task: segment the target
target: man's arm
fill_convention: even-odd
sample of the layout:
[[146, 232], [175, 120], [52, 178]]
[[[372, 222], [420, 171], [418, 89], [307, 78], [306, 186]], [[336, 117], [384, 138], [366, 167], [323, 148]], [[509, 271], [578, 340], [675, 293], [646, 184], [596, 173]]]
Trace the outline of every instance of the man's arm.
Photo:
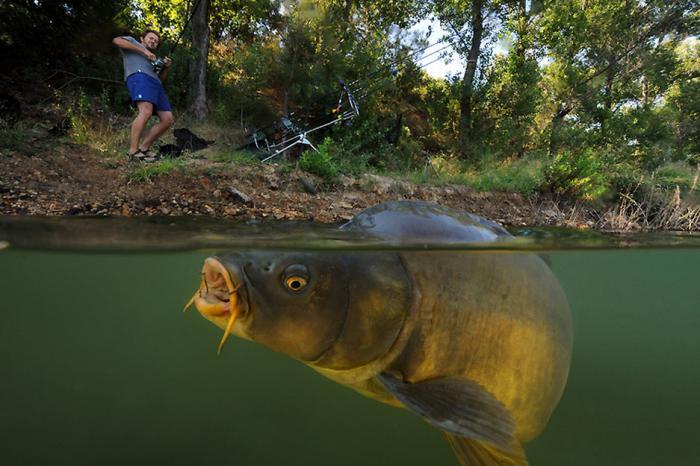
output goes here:
[[172, 61], [169, 57], [165, 57], [163, 60], [164, 62], [164, 66], [162, 70], [159, 74], [160, 81], [164, 81], [168, 75], [169, 69], [172, 63]]
[[156, 59], [156, 55], [151, 52], [146, 48], [133, 43], [121, 37], [115, 37], [112, 41], [114, 45], [122, 49], [126, 50], [130, 50], [135, 52], [140, 53], [145, 56], [148, 60], [152, 61]]

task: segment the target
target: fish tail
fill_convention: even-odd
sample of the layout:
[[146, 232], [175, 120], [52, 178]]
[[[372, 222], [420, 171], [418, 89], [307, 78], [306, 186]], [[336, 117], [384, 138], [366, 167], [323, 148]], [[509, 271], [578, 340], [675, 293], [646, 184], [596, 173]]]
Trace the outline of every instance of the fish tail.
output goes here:
[[446, 439], [450, 445], [458, 460], [461, 466], [527, 466], [528, 462], [524, 451], [521, 445], [517, 440], [513, 439], [510, 451], [504, 451], [497, 448], [486, 442], [458, 436], [443, 432]]

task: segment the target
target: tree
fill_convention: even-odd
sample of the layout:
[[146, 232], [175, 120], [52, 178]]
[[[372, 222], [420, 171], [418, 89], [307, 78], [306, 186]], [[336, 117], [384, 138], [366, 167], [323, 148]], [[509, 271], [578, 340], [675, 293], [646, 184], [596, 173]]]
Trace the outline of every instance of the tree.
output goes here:
[[193, 8], [192, 15], [192, 44], [194, 59], [190, 68], [192, 86], [193, 92], [191, 106], [195, 119], [200, 122], [206, 119], [208, 112], [206, 86], [206, 78], [209, 47], [209, 0], [197, 0]]
[[549, 154], [557, 153], [561, 138], [560, 132], [565, 118], [578, 108], [575, 120], [591, 134], [595, 134], [594, 144], [620, 143], [620, 127], [616, 122], [627, 103], [644, 99], [634, 94], [632, 84], [639, 81], [655, 56], [654, 51], [670, 40], [676, 41], [688, 34], [691, 16], [697, 9], [697, 0], [678, 0], [671, 2], [652, 0], [642, 2], [623, 0], [567, 0], [546, 2], [540, 29], [540, 39], [553, 61], [547, 69], [549, 87], [551, 119], [550, 123]]
[[459, 130], [460, 148], [463, 157], [474, 160], [475, 125], [473, 112], [478, 78], [477, 73], [481, 66], [482, 74], [486, 68], [488, 51], [483, 50], [485, 45], [491, 46], [495, 38], [496, 26], [494, 16], [503, 11], [503, 4], [497, 0], [433, 0], [433, 11], [443, 26], [451, 34], [448, 38], [457, 52], [462, 56], [466, 63], [461, 82], [460, 109], [460, 126]]
[[8, 72], [38, 65], [51, 66], [71, 58], [77, 53], [88, 54], [102, 53], [112, 48], [111, 39], [117, 32], [112, 18], [125, 6], [123, 1], [107, 1], [69, 0], [60, 2], [41, 0], [10, 0], [0, 2], [0, 55]]
[[500, 46], [506, 49], [505, 53], [496, 54], [492, 64], [487, 71], [480, 95], [480, 102], [476, 102], [474, 119], [479, 121], [472, 127], [477, 130], [480, 143], [496, 154], [523, 156], [528, 145], [532, 145], [533, 136], [535, 131], [535, 118], [541, 98], [541, 90], [539, 86], [541, 75], [538, 59], [538, 50], [535, 43], [535, 35], [532, 31], [537, 27], [536, 11], [528, 8], [524, 0], [504, 4], [505, 12], [500, 34], [501, 38]]

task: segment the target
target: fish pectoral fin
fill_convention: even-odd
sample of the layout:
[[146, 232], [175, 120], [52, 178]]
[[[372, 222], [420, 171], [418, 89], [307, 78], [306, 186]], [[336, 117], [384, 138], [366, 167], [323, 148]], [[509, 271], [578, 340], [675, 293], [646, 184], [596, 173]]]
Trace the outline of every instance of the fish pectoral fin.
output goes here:
[[495, 398], [480, 385], [473, 381], [451, 377], [439, 378], [416, 383], [408, 383], [382, 372], [377, 377], [386, 389], [390, 392], [410, 410], [424, 418], [428, 423], [441, 430], [458, 436], [490, 443], [499, 449], [508, 452], [512, 446], [514, 439], [515, 424], [510, 414], [503, 404]]
[[524, 450], [518, 441], [513, 439], [509, 451], [505, 452], [488, 443], [468, 438], [455, 436], [444, 431], [443, 433], [458, 459], [461, 466], [527, 466], [528, 464]]

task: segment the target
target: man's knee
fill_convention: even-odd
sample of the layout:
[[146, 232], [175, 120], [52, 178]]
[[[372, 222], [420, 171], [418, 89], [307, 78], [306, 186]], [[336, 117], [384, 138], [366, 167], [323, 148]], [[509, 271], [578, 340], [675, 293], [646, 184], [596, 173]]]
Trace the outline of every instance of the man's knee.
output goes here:
[[172, 113], [167, 113], [160, 116], [161, 122], [168, 127], [174, 126], [173, 125], [175, 121]]
[[138, 113], [137, 118], [142, 119], [148, 120], [152, 115], [153, 113], [153, 106], [151, 105], [139, 105], [138, 108]]

